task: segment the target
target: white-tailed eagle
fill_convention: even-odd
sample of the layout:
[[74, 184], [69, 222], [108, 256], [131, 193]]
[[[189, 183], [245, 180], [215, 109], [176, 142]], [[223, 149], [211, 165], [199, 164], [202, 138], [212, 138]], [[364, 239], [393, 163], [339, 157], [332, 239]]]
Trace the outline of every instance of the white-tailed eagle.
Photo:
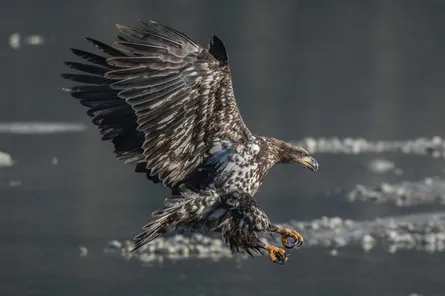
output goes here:
[[248, 252], [266, 250], [274, 262], [283, 263], [288, 259], [284, 249], [262, 243], [255, 232], [273, 232], [281, 234], [284, 247], [290, 248], [303, 242], [302, 236], [297, 232], [272, 225], [253, 197], [272, 166], [278, 163], [300, 164], [314, 171], [318, 171], [318, 163], [304, 148], [275, 139], [255, 135], [245, 126], [235, 100], [227, 52], [221, 40], [214, 36], [205, 48], [178, 31], [152, 21], [138, 21], [138, 27], [116, 25], [119, 32], [117, 41], [111, 46], [91, 38], [85, 39], [105, 55], [100, 55], [72, 48], [74, 54], [86, 62], [66, 62], [66, 66], [83, 73], [63, 74], [63, 78], [80, 83], [70, 88], [70, 94], [88, 108], [87, 114], [93, 118], [93, 122], [99, 129], [103, 139], [113, 142], [117, 158], [136, 166], [136, 171], [145, 173], [149, 179], [172, 189], [172, 196], [165, 200], [165, 208], [153, 213], [154, 220], [144, 227], [142, 233], [135, 237], [135, 249], [168, 232], [183, 230], [221, 231], [224, 240], [235, 253], [241, 249]]

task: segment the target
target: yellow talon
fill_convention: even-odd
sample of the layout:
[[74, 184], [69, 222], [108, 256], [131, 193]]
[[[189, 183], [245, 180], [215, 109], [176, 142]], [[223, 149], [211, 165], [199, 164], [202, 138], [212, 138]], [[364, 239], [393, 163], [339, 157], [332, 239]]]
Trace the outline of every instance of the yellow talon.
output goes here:
[[284, 264], [288, 259], [288, 258], [284, 249], [270, 245], [264, 245], [264, 248], [268, 251], [269, 257], [272, 262], [280, 264]]
[[[282, 238], [282, 245], [286, 248], [290, 249], [296, 246], [296, 247], [300, 247], [303, 243], [304, 240], [302, 235], [297, 232], [297, 231], [284, 228], [279, 228], [274, 232], [281, 234]], [[291, 238], [295, 241], [289, 242], [287, 238]]]

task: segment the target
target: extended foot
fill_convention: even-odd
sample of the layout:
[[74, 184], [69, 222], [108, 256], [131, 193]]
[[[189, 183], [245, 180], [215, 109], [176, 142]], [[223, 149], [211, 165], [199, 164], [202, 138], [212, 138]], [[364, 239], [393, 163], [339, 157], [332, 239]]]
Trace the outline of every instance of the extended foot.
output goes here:
[[281, 264], [281, 265], [285, 263], [286, 262], [288, 258], [284, 249], [279, 248], [271, 245], [264, 245], [264, 247], [268, 252], [270, 260], [275, 263]]
[[[281, 234], [282, 238], [282, 245], [286, 248], [291, 249], [295, 247], [300, 247], [303, 243], [304, 240], [302, 236], [297, 231], [288, 229], [286, 228], [277, 228], [274, 232]], [[289, 242], [288, 238], [289, 239], [291, 240]]]

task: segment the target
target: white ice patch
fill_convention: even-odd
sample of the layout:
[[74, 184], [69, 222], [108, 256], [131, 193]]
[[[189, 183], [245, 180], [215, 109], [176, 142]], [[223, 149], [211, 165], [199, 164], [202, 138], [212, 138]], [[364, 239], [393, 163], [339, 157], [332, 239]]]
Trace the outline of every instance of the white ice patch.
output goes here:
[[0, 150], [0, 168], [3, 167], [9, 167], [13, 165], [13, 161], [11, 155], [7, 154], [8, 153], [2, 152]]
[[375, 153], [394, 152], [400, 152], [405, 154], [424, 155], [430, 155], [436, 158], [445, 157], [445, 140], [438, 136], [430, 138], [420, 138], [408, 140], [368, 140], [364, 138], [341, 138], [337, 137], [325, 138], [306, 138], [292, 143], [306, 148], [311, 153], [324, 153], [347, 154]]
[[83, 131], [87, 128], [85, 124], [79, 123], [73, 123], [41, 122], [0, 122], [0, 133], [13, 134], [47, 134], [58, 133], [79, 132]]

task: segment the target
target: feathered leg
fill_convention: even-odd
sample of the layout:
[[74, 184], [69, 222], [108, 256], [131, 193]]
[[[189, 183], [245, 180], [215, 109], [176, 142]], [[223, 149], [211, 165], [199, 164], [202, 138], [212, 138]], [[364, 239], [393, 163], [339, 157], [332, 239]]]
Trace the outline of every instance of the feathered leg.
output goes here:
[[283, 264], [287, 261], [288, 257], [284, 249], [264, 243], [259, 239], [255, 230], [241, 227], [239, 227], [239, 220], [232, 216], [224, 225], [222, 228], [222, 236], [223, 240], [234, 253], [238, 253], [240, 249], [244, 250], [248, 254], [252, 256], [252, 251], [258, 252], [259, 254], [263, 254], [262, 251], [267, 251], [270, 259], [273, 263]]
[[[247, 194], [234, 193], [220, 197], [220, 202], [229, 209], [228, 215], [224, 217], [227, 219], [222, 228], [222, 233], [223, 239], [233, 252], [238, 252], [239, 247], [251, 255], [251, 250], [259, 251], [263, 250], [267, 251], [270, 259], [273, 263], [283, 264], [287, 261], [288, 257], [284, 249], [278, 247], [263, 243], [258, 239], [257, 232], [275, 232], [282, 235], [283, 247], [292, 248], [298, 240], [298, 247], [304, 239], [297, 232], [278, 227], [271, 224], [269, 219], [266, 214], [257, 203], [253, 197]], [[295, 238], [295, 242], [288, 243], [287, 237]]]

